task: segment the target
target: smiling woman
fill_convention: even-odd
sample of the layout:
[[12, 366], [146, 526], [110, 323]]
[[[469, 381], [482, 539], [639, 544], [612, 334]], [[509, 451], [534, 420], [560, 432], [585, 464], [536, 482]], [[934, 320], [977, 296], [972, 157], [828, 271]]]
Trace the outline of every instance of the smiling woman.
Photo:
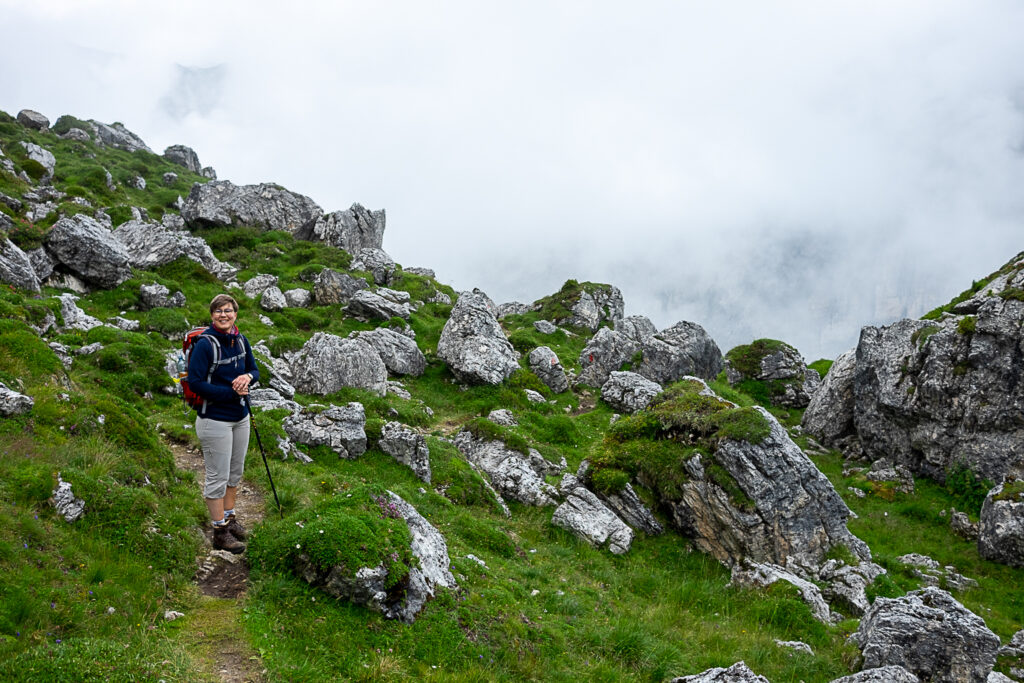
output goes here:
[[212, 323], [200, 336], [201, 341], [197, 340], [189, 357], [188, 380], [190, 387], [204, 400], [197, 406], [196, 433], [200, 440], [206, 469], [204, 496], [213, 527], [213, 544], [215, 548], [241, 554], [245, 549], [246, 531], [237, 519], [234, 509], [238, 485], [242, 477], [249, 439], [250, 417], [244, 398], [248, 395], [250, 384], [258, 379], [259, 374], [249, 343], [236, 326], [238, 303], [231, 295], [219, 294], [210, 303]]

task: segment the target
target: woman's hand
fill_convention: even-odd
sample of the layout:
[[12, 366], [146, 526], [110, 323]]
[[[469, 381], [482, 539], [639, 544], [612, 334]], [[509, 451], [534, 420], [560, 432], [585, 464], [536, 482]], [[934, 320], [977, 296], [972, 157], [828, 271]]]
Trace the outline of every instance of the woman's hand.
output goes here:
[[232, 388], [238, 395], [243, 396], [249, 394], [249, 386], [252, 378], [248, 373], [237, 376], [232, 382]]

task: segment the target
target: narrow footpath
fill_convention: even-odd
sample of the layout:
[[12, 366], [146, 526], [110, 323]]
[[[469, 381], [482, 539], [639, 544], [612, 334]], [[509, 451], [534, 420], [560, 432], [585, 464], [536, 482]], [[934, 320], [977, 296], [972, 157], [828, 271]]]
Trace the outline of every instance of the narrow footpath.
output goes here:
[[[181, 642], [209, 680], [227, 683], [264, 683], [265, 677], [259, 654], [250, 647], [245, 636], [242, 615], [248, 583], [249, 569], [244, 556], [212, 550], [212, 530], [206, 525], [203, 530], [206, 541], [203, 555], [197, 558], [196, 584], [201, 594], [193, 611], [185, 616], [189, 621], [189, 628], [182, 631]], [[264, 512], [263, 494], [242, 480], [235, 506], [239, 520], [249, 529], [262, 520]], [[195, 473], [198, 490], [205, 476], [203, 458], [199, 448], [192, 450], [180, 444], [168, 442], [178, 468]]]

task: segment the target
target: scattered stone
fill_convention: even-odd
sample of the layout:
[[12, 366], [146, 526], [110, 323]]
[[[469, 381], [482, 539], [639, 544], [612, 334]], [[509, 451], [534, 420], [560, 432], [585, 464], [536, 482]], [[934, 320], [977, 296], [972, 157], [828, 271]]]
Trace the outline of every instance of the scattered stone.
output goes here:
[[0, 382], [0, 415], [7, 417], [28, 413], [34, 407], [34, 399], [28, 396], [15, 391], [9, 388], [4, 384]]
[[177, 291], [171, 296], [168, 287], [157, 283], [147, 285], [141, 285], [139, 295], [141, 306], [143, 310], [149, 310], [155, 308], [178, 308], [183, 307], [186, 303], [185, 295], [181, 291]]
[[954, 510], [952, 512], [950, 522], [951, 531], [957, 535], [967, 540], [976, 541], [979, 535], [979, 525], [970, 521], [969, 517], [966, 513]]
[[287, 307], [298, 308], [306, 308], [312, 303], [312, 294], [309, 290], [298, 288], [294, 288], [284, 292]]
[[282, 291], [276, 285], [266, 288], [261, 295], [259, 304], [261, 309], [268, 312], [281, 312], [287, 305], [287, 301]]
[[74, 329], [83, 331], [87, 331], [95, 327], [103, 326], [102, 322], [96, 318], [88, 315], [78, 307], [75, 302], [80, 298], [72, 294], [64, 293], [54, 298], [60, 298], [61, 304], [61, 313], [64, 323], [64, 329]]
[[742, 564], [733, 567], [729, 585], [751, 588], [764, 588], [780, 580], [789, 583], [799, 590], [802, 600], [810, 607], [812, 615], [819, 621], [826, 624], [831, 624], [831, 611], [819, 587], [813, 583], [778, 565], [767, 563], [759, 563], [746, 560]]
[[568, 390], [569, 384], [565, 371], [556, 354], [548, 346], [541, 346], [532, 350], [529, 355], [529, 363], [530, 369], [547, 386], [555, 393], [562, 393]]
[[813, 656], [814, 654], [812, 648], [807, 644], [800, 641], [786, 641], [775, 639], [775, 643], [780, 647], [787, 648]]
[[177, 619], [185, 616], [184, 613], [172, 610], [165, 610], [164, 617], [165, 621], [173, 621]]
[[545, 320], [539, 320], [534, 322], [534, 328], [539, 332], [543, 334], [554, 334], [558, 329], [558, 327], [549, 321]]
[[533, 390], [529, 389], [525, 389], [524, 393], [528, 401], [535, 403], [544, 403], [547, 401], [542, 394]]
[[517, 426], [518, 423], [510, 410], [506, 409], [495, 409], [490, 412], [488, 416], [488, 420], [502, 426], [511, 427]]
[[173, 172], [167, 172], [162, 174], [162, 181], [165, 186], [171, 186], [178, 181], [178, 174]]
[[267, 289], [278, 286], [279, 278], [276, 276], [268, 274], [258, 274], [243, 284], [243, 290], [248, 298], [255, 299], [262, 295]]
[[894, 665], [868, 669], [855, 674], [836, 679], [831, 683], [919, 683], [920, 679], [915, 675], [901, 666]]
[[[30, 257], [11, 241], [5, 237], [0, 240], [0, 281], [30, 292], [40, 293], [40, 280], [35, 271]], [[0, 218], [6, 215], [0, 213]]]
[[901, 465], [895, 465], [884, 457], [872, 463], [870, 470], [864, 474], [869, 481], [880, 482], [896, 482], [895, 492], [909, 494], [914, 493], [914, 483], [913, 476], [907, 468]]
[[897, 558], [902, 564], [914, 567], [911, 573], [922, 580], [926, 586], [937, 586], [944, 585], [953, 590], [960, 591], [978, 587], [978, 582], [972, 579], [963, 576], [956, 572], [955, 567], [951, 566], [942, 567], [937, 561], [929, 557], [915, 553], [910, 553]]
[[72, 485], [68, 482], [64, 481], [58, 472], [58, 488], [53, 491], [54, 500], [54, 504], [58, 514], [64, 517], [65, 521], [70, 523], [76, 521], [84, 516], [85, 512], [85, 501], [75, 497], [72, 491]]

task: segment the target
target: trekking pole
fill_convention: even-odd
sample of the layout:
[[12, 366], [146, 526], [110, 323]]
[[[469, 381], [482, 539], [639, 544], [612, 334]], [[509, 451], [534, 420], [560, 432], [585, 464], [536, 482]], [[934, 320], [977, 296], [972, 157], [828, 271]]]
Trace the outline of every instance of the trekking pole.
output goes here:
[[256, 427], [248, 394], [243, 396], [250, 415], [250, 422], [258, 444], [270, 483], [275, 500], [279, 509], [279, 515], [283, 521], [283, 510], [277, 495], [276, 490], [270, 471], [267, 459], [258, 431]]

